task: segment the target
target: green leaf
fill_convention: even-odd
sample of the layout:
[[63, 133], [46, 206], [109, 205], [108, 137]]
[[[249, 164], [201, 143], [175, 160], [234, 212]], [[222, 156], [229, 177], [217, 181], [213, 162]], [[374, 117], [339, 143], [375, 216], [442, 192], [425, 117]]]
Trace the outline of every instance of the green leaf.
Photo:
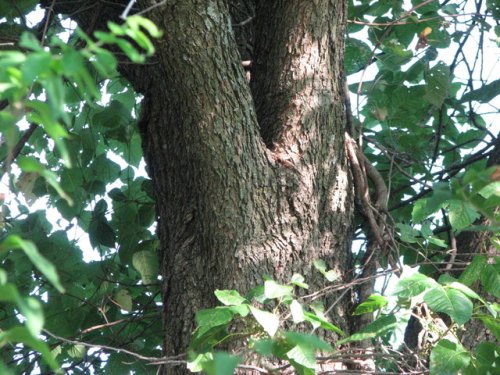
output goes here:
[[481, 282], [487, 292], [500, 299], [500, 263], [498, 260], [493, 264], [487, 264], [485, 265], [481, 274]]
[[217, 299], [222, 303], [227, 306], [237, 306], [242, 304], [247, 303], [247, 300], [238, 293], [237, 291], [233, 290], [216, 290], [214, 293]]
[[436, 312], [442, 312], [448, 314], [457, 324], [461, 325], [469, 321], [472, 315], [473, 305], [470, 299], [462, 292], [456, 289], [444, 287], [437, 285], [427, 292], [424, 296], [424, 300], [428, 305], [430, 309]]
[[475, 292], [464, 284], [457, 282], [452, 282], [448, 284], [446, 284], [450, 287], [460, 291], [461, 292], [470, 298], [476, 299], [484, 303], [485, 303], [483, 299]]
[[158, 257], [154, 251], [144, 250], [134, 253], [132, 257], [132, 264], [138, 271], [141, 275], [141, 278], [144, 284], [148, 285], [157, 282], [158, 272], [159, 274]]
[[479, 344], [476, 348], [475, 354], [477, 366], [476, 368], [477, 374], [495, 374], [500, 368], [500, 346], [490, 342], [484, 342]]
[[302, 288], [307, 289], [309, 288], [308, 284], [304, 282], [305, 280], [303, 276], [299, 274], [295, 273], [294, 275], [293, 273], [290, 283]]
[[64, 191], [57, 180], [57, 175], [54, 173], [48, 170], [36, 159], [22, 156], [17, 157], [17, 162], [19, 166], [24, 172], [31, 173], [37, 173], [44, 177], [47, 182], [54, 188], [61, 198], [65, 199], [70, 206], [73, 205], [73, 201]]
[[250, 305], [250, 310], [252, 314], [256, 320], [263, 328], [269, 335], [271, 338], [275, 335], [279, 327], [280, 321], [278, 316], [272, 313], [258, 309]]
[[98, 217], [93, 217], [90, 223], [88, 230], [90, 241], [93, 247], [97, 247], [98, 245], [102, 245], [111, 248], [115, 247], [116, 241], [116, 236], [114, 231], [109, 224], [107, 220], [103, 215]]
[[163, 34], [161, 30], [150, 20], [146, 18], [136, 15], [132, 15], [134, 16], [127, 17], [126, 23], [131, 29], [137, 30], [142, 27], [154, 38], [160, 38]]
[[297, 324], [304, 321], [305, 320], [304, 311], [302, 306], [297, 300], [293, 300], [290, 305], [291, 315], [292, 313], [292, 318], [294, 323]]
[[107, 212], [107, 210], [108, 206], [107, 203], [103, 198], [96, 203], [93, 213], [93, 216], [97, 218], [100, 217], [104, 216]]
[[324, 318], [319, 316], [316, 314], [310, 312], [304, 311], [304, 319], [309, 322], [313, 324], [314, 327], [319, 326], [324, 329], [334, 332], [340, 335], [341, 336], [345, 336], [345, 333], [338, 327], [329, 322]]
[[322, 273], [325, 278], [329, 281], [332, 282], [336, 280], [337, 279], [337, 275], [335, 271], [331, 270], [327, 271], [327, 266], [325, 261], [320, 259], [316, 259], [318, 260], [314, 260], [313, 264], [316, 269], [321, 273]]
[[315, 335], [296, 332], [285, 332], [284, 334], [287, 342], [292, 344], [310, 348], [314, 350], [329, 351], [334, 351], [331, 345], [319, 337]]
[[497, 317], [495, 318], [491, 316], [487, 315], [479, 315], [477, 319], [481, 320], [486, 327], [495, 337], [499, 342], [500, 340], [500, 319]]
[[492, 196], [500, 196], [500, 181], [495, 181], [483, 187], [478, 193], [486, 199]]
[[348, 37], [346, 39], [345, 54], [344, 63], [347, 74], [348, 75], [352, 74], [361, 70], [370, 62], [371, 52], [371, 48], [365, 43], [358, 39]]
[[459, 344], [443, 339], [438, 342], [436, 346], [432, 349], [430, 357], [430, 375], [455, 375], [459, 373], [459, 371], [465, 369], [469, 364], [471, 360], [470, 354]]
[[0, 285], [0, 301], [9, 302], [14, 303], [21, 313], [26, 319], [26, 326], [31, 334], [35, 337], [40, 334], [44, 323], [44, 316], [42, 307], [39, 301], [32, 297], [22, 298], [18, 291], [17, 287], [10, 283], [4, 285]]
[[326, 272], [326, 270], [327, 266], [325, 261], [321, 259], [315, 259], [313, 263], [314, 267], [320, 272], [322, 273]]
[[301, 365], [307, 368], [314, 369], [316, 365], [316, 361], [315, 354], [313, 349], [307, 346], [300, 345], [296, 345], [290, 350], [286, 354], [288, 358], [292, 361]]
[[5, 342], [14, 343], [21, 343], [29, 346], [38, 352], [42, 354], [42, 357], [49, 366], [54, 370], [58, 370], [59, 366], [46, 343], [32, 336], [30, 332], [24, 327], [17, 326], [6, 331], [0, 331], [0, 348]]
[[359, 304], [356, 308], [353, 314], [354, 315], [361, 315], [366, 313], [370, 313], [379, 309], [385, 306], [388, 302], [386, 298], [378, 294], [371, 294], [367, 299], [367, 300]]
[[214, 354], [213, 363], [208, 364], [203, 366], [204, 370], [210, 375], [230, 375], [234, 374], [234, 372], [238, 364], [241, 360], [241, 358], [224, 352], [218, 352]]
[[2, 243], [0, 247], [0, 251], [3, 249], [22, 249], [24, 252], [36, 268], [53, 284], [59, 292], [63, 293], [64, 289], [60, 282], [56, 269], [53, 264], [40, 254], [35, 244], [30, 241], [23, 240], [20, 236], [12, 235], [6, 238]]
[[52, 59], [52, 55], [48, 52], [44, 51], [41, 51], [33, 53], [27, 55], [26, 61], [22, 64], [21, 69], [23, 76], [24, 81], [28, 84], [31, 84], [44, 73], [49, 70], [49, 67]]
[[474, 282], [480, 278], [487, 264], [487, 256], [475, 255], [471, 262], [467, 267], [462, 273], [459, 278], [460, 282], [467, 286], [471, 286]]
[[419, 231], [406, 224], [401, 223], [397, 223], [396, 226], [399, 229], [400, 233], [400, 237], [402, 241], [409, 243], [416, 243], [418, 242], [418, 238], [420, 235]]
[[283, 285], [279, 284], [272, 280], [267, 280], [264, 284], [264, 293], [267, 299], [276, 299], [284, 297], [291, 297], [293, 293], [293, 287], [287, 285]]
[[406, 277], [399, 280], [394, 290], [393, 294], [401, 298], [409, 298], [417, 296], [426, 290], [434, 287], [439, 284], [435, 280], [424, 275], [420, 273], [415, 273], [410, 276]]
[[479, 88], [475, 90], [469, 92], [465, 94], [460, 98], [460, 102], [476, 101], [484, 103], [488, 103], [497, 96], [499, 95], [500, 89], [500, 78], [488, 84], [483, 85]]
[[471, 225], [474, 221], [480, 217], [480, 214], [476, 210], [470, 203], [462, 201], [455, 200], [451, 200], [448, 207], [450, 224], [451, 224], [454, 230], [460, 230], [466, 228]]
[[192, 359], [188, 360], [187, 364], [187, 368], [192, 372], [199, 372], [203, 371], [204, 367], [204, 364], [213, 360], [213, 353], [209, 352], [205, 353], [197, 353], [194, 359]]
[[[29, 32], [23, 32], [20, 37], [19, 46], [28, 49], [35, 51], [39, 51], [43, 50], [42, 45], [41, 47], [40, 41], [36, 36]], [[22, 2], [22, 0], [17, 2], [18, 3]]]
[[122, 202], [127, 200], [127, 196], [118, 188], [114, 188], [107, 193], [109, 197], [113, 200], [118, 202]]
[[449, 96], [450, 84], [450, 68], [445, 64], [440, 62], [429, 71], [426, 76], [427, 85], [426, 86], [426, 93], [424, 97], [425, 100], [436, 107], [440, 107], [443, 103], [445, 99]]
[[336, 345], [341, 345], [345, 343], [356, 341], [361, 341], [378, 337], [382, 336], [389, 332], [393, 331], [397, 326], [397, 321], [394, 315], [383, 315], [362, 329], [358, 332], [344, 339], [338, 341]]
[[127, 312], [131, 312], [133, 307], [132, 297], [129, 291], [125, 289], [121, 289], [114, 295], [114, 300], [121, 309], [127, 311]]
[[261, 339], [254, 342], [253, 343], [253, 347], [252, 349], [257, 353], [263, 356], [269, 356], [273, 354], [273, 349], [275, 344], [273, 340], [269, 339], [265, 338], [267, 339]]
[[233, 317], [233, 313], [228, 309], [223, 309], [216, 308], [212, 309], [208, 309], [200, 310], [196, 313], [196, 321], [199, 327], [203, 327], [203, 329], [227, 324], [231, 321]]
[[86, 348], [85, 346], [80, 344], [75, 344], [77, 345], [72, 345], [68, 350], [68, 355], [73, 358], [76, 359], [83, 359], [86, 353]]

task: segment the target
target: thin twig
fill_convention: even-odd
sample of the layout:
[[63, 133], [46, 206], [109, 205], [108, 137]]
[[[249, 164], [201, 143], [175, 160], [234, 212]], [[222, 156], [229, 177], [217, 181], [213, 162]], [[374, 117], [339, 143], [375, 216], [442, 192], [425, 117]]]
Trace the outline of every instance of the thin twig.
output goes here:
[[[49, 336], [59, 341], [74, 345], [81, 345], [87, 347], [94, 348], [98, 348], [118, 353], [121, 352], [141, 360], [150, 362], [155, 361], [155, 362], [164, 361], [168, 361], [171, 357], [152, 357], [144, 356], [134, 352], [121, 348], [113, 347], [105, 345], [99, 344], [93, 344], [81, 341], [67, 339], [56, 335], [45, 329], [42, 331]], [[172, 357], [176, 359], [177, 357]]]

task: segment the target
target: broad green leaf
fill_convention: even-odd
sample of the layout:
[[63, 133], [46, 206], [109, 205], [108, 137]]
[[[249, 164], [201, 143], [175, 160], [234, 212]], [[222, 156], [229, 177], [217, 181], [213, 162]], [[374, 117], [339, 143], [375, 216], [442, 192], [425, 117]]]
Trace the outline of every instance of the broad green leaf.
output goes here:
[[371, 48], [364, 42], [358, 39], [348, 37], [346, 40], [345, 54], [344, 65], [347, 72], [347, 75], [352, 74], [361, 70], [370, 62], [371, 52]]
[[302, 322], [305, 320], [303, 307], [302, 306], [297, 300], [293, 300], [290, 305], [291, 315], [292, 313], [292, 318], [295, 324]]
[[434, 287], [439, 284], [435, 280], [424, 275], [420, 273], [414, 273], [412, 275], [399, 280], [394, 290], [393, 294], [401, 298], [409, 298], [417, 296], [426, 290]]
[[40, 334], [44, 323], [44, 316], [42, 307], [39, 301], [31, 297], [24, 298], [20, 295], [16, 286], [10, 283], [4, 285], [0, 285], [0, 301], [9, 302], [14, 303], [21, 313], [26, 319], [26, 326], [31, 334], [35, 337]]
[[146, 18], [136, 15], [127, 17], [126, 23], [133, 29], [138, 29], [142, 27], [154, 38], [160, 38], [163, 34], [163, 32], [150, 20]]
[[107, 193], [108, 195], [112, 200], [120, 202], [125, 201], [127, 200], [127, 196], [118, 188], [114, 188]]
[[445, 99], [449, 96], [450, 84], [450, 70], [448, 66], [443, 63], [438, 63], [437, 65], [430, 69], [426, 76], [427, 85], [426, 86], [426, 93], [424, 97], [425, 100], [436, 107], [440, 107], [443, 103]]
[[409, 243], [416, 243], [418, 242], [418, 238], [420, 234], [419, 231], [406, 224], [401, 223], [397, 223], [397, 225], [396, 225], [400, 232], [400, 236], [402, 241]]
[[345, 336], [345, 333], [338, 327], [329, 322], [324, 318], [319, 316], [316, 314], [310, 312], [304, 311], [304, 319], [309, 322], [313, 324], [313, 328], [314, 327], [320, 326], [321, 328], [329, 330], [338, 334], [341, 336]]
[[383, 315], [362, 329], [358, 332], [344, 339], [338, 341], [337, 345], [355, 341], [361, 341], [378, 337], [382, 336], [389, 332], [393, 331], [397, 326], [397, 321], [395, 315]]
[[4, 375], [14, 375], [14, 373], [9, 369], [8, 369], [2, 361], [0, 361], [0, 373]]
[[31, 333], [24, 327], [19, 326], [10, 329], [10, 330], [0, 332], [0, 347], [6, 342], [11, 343], [21, 343], [29, 346], [42, 355], [42, 357], [45, 361], [53, 370], [57, 370], [59, 366], [52, 354], [47, 344], [31, 335]]
[[500, 262], [497, 261], [493, 264], [489, 264], [485, 265], [482, 271], [481, 276], [481, 282], [487, 292], [500, 299]]
[[267, 299], [272, 299], [286, 297], [291, 297], [293, 293], [293, 287], [287, 285], [283, 285], [279, 284], [272, 280], [267, 280], [264, 284], [264, 293]]
[[474, 282], [480, 278], [487, 264], [487, 257], [480, 255], [475, 255], [471, 262], [467, 267], [462, 273], [459, 278], [460, 282], [467, 286], [471, 286]]
[[265, 338], [267, 339], [261, 339], [254, 342], [253, 341], [252, 349], [257, 353], [263, 356], [268, 356], [272, 355], [274, 346], [275, 344], [273, 340], [269, 339]]
[[247, 300], [240, 295], [237, 291], [233, 290], [216, 290], [214, 293], [217, 299], [222, 303], [227, 306], [237, 306], [242, 304], [247, 303]]
[[116, 241], [116, 236], [114, 231], [109, 224], [107, 220], [104, 216], [100, 216], [92, 218], [88, 230], [90, 241], [93, 247], [97, 247], [98, 245], [102, 245], [111, 248], [115, 247]]
[[488, 198], [492, 196], [500, 196], [500, 181], [495, 181], [483, 187], [478, 193], [485, 198]]
[[296, 332], [285, 332], [284, 334], [286, 339], [288, 343], [290, 343], [294, 345], [298, 345], [311, 348], [311, 349], [325, 351], [334, 351], [331, 345], [319, 337], [315, 335]]
[[316, 259], [318, 260], [314, 260], [313, 264], [316, 269], [321, 273], [322, 273], [325, 278], [329, 281], [332, 282], [336, 280], [337, 279], [337, 275], [335, 271], [331, 270], [327, 271], [327, 266], [325, 261], [320, 259]]
[[470, 298], [476, 299], [484, 303], [485, 303], [483, 299], [475, 292], [471, 289], [465, 285], [459, 282], [453, 282], [449, 284], [446, 285], [457, 290], [458, 290]]
[[326, 270], [327, 266], [325, 261], [321, 259], [318, 259], [314, 260], [313, 264], [316, 269], [322, 273], [326, 272]]
[[0, 251], [3, 249], [22, 249], [33, 264], [56, 288], [59, 292], [63, 293], [64, 289], [60, 282], [56, 269], [53, 264], [40, 254], [35, 244], [30, 241], [23, 240], [21, 237], [15, 235], [11, 235], [2, 242], [0, 246]]
[[465, 228], [471, 225], [474, 221], [480, 217], [479, 213], [476, 210], [473, 206], [466, 202], [455, 200], [449, 202], [448, 210], [449, 208], [449, 217], [450, 223], [454, 230], [460, 230]]
[[23, 76], [24, 81], [28, 84], [32, 84], [37, 78], [41, 78], [41, 74], [47, 74], [52, 59], [52, 55], [48, 52], [44, 51], [40, 51], [28, 54], [26, 59], [24, 63], [22, 64], [21, 69]]
[[218, 352], [213, 355], [213, 361], [203, 363], [203, 369], [207, 374], [212, 375], [232, 375], [241, 359], [240, 357], [236, 356], [223, 352]]
[[448, 246], [446, 242], [446, 241], [440, 239], [433, 236], [432, 237], [428, 237], [426, 238], [429, 242], [430, 243], [443, 248], [447, 248]]
[[213, 353], [209, 352], [205, 353], [200, 353], [196, 355], [193, 359], [188, 360], [187, 364], [187, 368], [192, 372], [199, 372], [203, 371], [203, 365], [208, 362], [212, 360], [213, 360]]
[[388, 303], [387, 299], [383, 296], [376, 294], [371, 294], [366, 301], [364, 301], [357, 306], [353, 314], [354, 315], [361, 315], [366, 313], [370, 313], [379, 309], [383, 307]]
[[64, 191], [60, 185], [56, 174], [48, 170], [37, 160], [33, 158], [20, 156], [17, 159], [17, 163], [21, 169], [25, 172], [32, 173], [37, 173], [44, 177], [47, 182], [54, 188], [61, 198], [65, 199], [70, 206], [73, 205], [73, 201]]
[[294, 275], [293, 273], [290, 283], [291, 283], [299, 287], [306, 289], [310, 288], [309, 287], [307, 283], [305, 283], [305, 280], [303, 276], [299, 274], [295, 273]]
[[104, 199], [100, 199], [96, 204], [94, 208], [93, 214], [95, 218], [104, 216], [107, 212], [108, 207], [107, 203]]
[[138, 270], [141, 275], [141, 279], [145, 285], [156, 283], [159, 271], [158, 262], [158, 257], [156, 253], [148, 250], [144, 250], [134, 253], [132, 257], [132, 265]]
[[462, 292], [456, 289], [444, 287], [437, 285], [427, 292], [424, 296], [424, 300], [428, 305], [430, 309], [436, 312], [442, 312], [448, 314], [457, 324], [461, 325], [469, 321], [472, 315], [473, 305], [470, 299]]
[[129, 291], [125, 289], [120, 289], [114, 296], [114, 300], [119, 307], [123, 310], [128, 311], [126, 312], [131, 312], [133, 307], [132, 297]]
[[438, 342], [436, 346], [432, 349], [430, 357], [430, 375], [454, 375], [458, 374], [460, 370], [464, 370], [469, 364], [471, 360], [470, 354], [459, 344], [443, 339]]
[[[29, 32], [23, 32], [20, 37], [19, 46], [20, 46], [33, 51], [42, 51], [43, 49], [40, 43], [40, 41], [36, 36]], [[17, 2], [18, 3], [22, 2], [22, 0]]]
[[250, 305], [250, 310], [252, 314], [256, 320], [271, 337], [274, 337], [279, 327], [280, 321], [278, 316], [272, 313], [258, 309]]
[[496, 317], [497, 318], [487, 315], [479, 315], [477, 319], [481, 320], [488, 330], [494, 335], [496, 339], [500, 342], [500, 318]]
[[69, 356], [75, 359], [81, 359], [85, 356], [86, 352], [86, 348], [85, 346], [80, 344], [75, 344], [77, 345], [72, 345], [69, 349], [68, 347], [68, 352]]
[[228, 309], [221, 309], [215, 308], [213, 309], [209, 309], [199, 310], [196, 314], [196, 321], [199, 327], [212, 327], [226, 324], [231, 321], [233, 317], [233, 313]]
[[460, 98], [460, 102], [476, 101], [480, 102], [487, 103], [494, 98], [499, 95], [500, 89], [500, 78], [488, 84], [483, 85], [479, 88], [475, 90], [469, 92], [464, 95]]
[[307, 368], [314, 369], [316, 365], [316, 360], [314, 350], [310, 347], [303, 345], [296, 345], [290, 350], [286, 353], [288, 358], [292, 361], [301, 365]]
[[497, 373], [500, 368], [500, 345], [490, 342], [484, 342], [479, 344], [476, 348], [475, 354], [477, 367], [476, 368], [477, 374], [493, 374]]

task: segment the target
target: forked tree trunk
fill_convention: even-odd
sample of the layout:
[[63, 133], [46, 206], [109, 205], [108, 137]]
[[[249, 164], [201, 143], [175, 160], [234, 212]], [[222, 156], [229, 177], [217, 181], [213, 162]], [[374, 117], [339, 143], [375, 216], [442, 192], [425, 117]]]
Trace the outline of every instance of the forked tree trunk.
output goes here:
[[[344, 0], [258, 0], [253, 20], [255, 44], [250, 84], [245, 74], [235, 38], [228, 3], [223, 0], [168, 0], [147, 14], [164, 32], [164, 37], [158, 42], [155, 62], [145, 67], [124, 67], [124, 72], [144, 98], [140, 127], [147, 164], [155, 189], [162, 262], [165, 343], [166, 356], [184, 352], [194, 326], [193, 319], [195, 311], [214, 305], [214, 289], [236, 289], [243, 292], [261, 282], [263, 276], [270, 275], [277, 280], [287, 282], [294, 272], [302, 273], [313, 287], [323, 285], [322, 277], [312, 269], [312, 260], [322, 258], [337, 273], [339, 283], [350, 279], [350, 243], [353, 221], [353, 193], [344, 147], [345, 113], [343, 94], [343, 55], [346, 9]], [[343, 301], [330, 310], [333, 322], [348, 331], [348, 303]], [[144, 0], [137, 5], [144, 9], [157, 2]], [[171, 373], [183, 373], [183, 369], [173, 369]]]

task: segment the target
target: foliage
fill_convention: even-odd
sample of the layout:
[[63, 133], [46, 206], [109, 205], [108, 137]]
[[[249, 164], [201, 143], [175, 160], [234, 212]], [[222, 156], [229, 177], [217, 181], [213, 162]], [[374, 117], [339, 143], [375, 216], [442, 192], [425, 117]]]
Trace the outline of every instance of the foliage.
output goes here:
[[[485, 52], [483, 45], [474, 46], [471, 40], [500, 39], [499, 8], [493, 0], [470, 10], [470, 2], [411, 1], [411, 11], [405, 2], [350, 1], [345, 66], [353, 99], [354, 129], [363, 139], [363, 151], [390, 187], [388, 221], [393, 226], [391, 251], [405, 265], [392, 294], [383, 290], [358, 303], [353, 315], [375, 315], [374, 322], [349, 335], [333, 324], [316, 297], [353, 287], [339, 284], [322, 259], [313, 265], [331, 284], [325, 291], [309, 291], [305, 278], [297, 274], [285, 285], [270, 279], [244, 296], [233, 290], [219, 290], [214, 293], [222, 305], [198, 312], [187, 360], [190, 370], [215, 374], [230, 374], [252, 354], [263, 360], [277, 358], [301, 374], [313, 374], [318, 362], [341, 361], [340, 350], [367, 340], [387, 355], [376, 358], [379, 369], [398, 371], [398, 336], [413, 312], [431, 336], [419, 355], [428, 359], [430, 374], [493, 374], [500, 358], [500, 347], [493, 342], [476, 343], [472, 349], [461, 340], [461, 331], [472, 321], [480, 322], [500, 341], [499, 304], [490, 301], [500, 297], [499, 238], [500, 169], [494, 162], [498, 131], [489, 112], [497, 109], [499, 77], [482, 75]], [[97, 31], [90, 37], [80, 30], [66, 30], [70, 21], [55, 17], [31, 26], [24, 19], [39, 2], [26, 0], [13, 7], [0, 3], [0, 40], [15, 41], [9, 48], [0, 47], [0, 155], [2, 182], [13, 197], [0, 196], [4, 203], [0, 217], [0, 374], [16, 367], [20, 373], [47, 372], [155, 373], [162, 340], [159, 313], [161, 305], [154, 227], [156, 216], [151, 181], [144, 177], [140, 134], [136, 126], [141, 99], [117, 71], [120, 53], [133, 63], [142, 63], [155, 51], [151, 40], [161, 34], [149, 20], [134, 15], [121, 24], [109, 23], [109, 31]], [[484, 234], [487, 238], [467, 263], [457, 265], [450, 253], [464, 232]], [[355, 258], [360, 277], [363, 255], [368, 250], [364, 243]], [[232, 353], [227, 349], [237, 342], [247, 343], [242, 352]], [[389, 273], [389, 259], [380, 256], [380, 271]], [[360, 224], [356, 236], [364, 241], [366, 229]]]
[[[2, 322], [0, 345], [10, 345], [10, 352], [23, 352], [26, 345], [42, 355], [44, 361], [27, 357], [16, 362], [28, 373], [35, 367], [59, 369], [58, 361], [78, 369], [87, 349], [77, 345], [49, 347], [40, 336], [41, 332], [69, 337], [87, 327], [85, 338], [97, 344], [112, 341], [114, 333], [106, 338], [88, 328], [101, 325], [102, 320], [133, 322], [117, 331], [136, 348], [148, 347], [147, 352], [154, 352], [159, 340], [155, 332], [159, 331], [156, 314], [147, 314], [145, 310], [155, 306], [158, 293], [155, 247], [155, 238], [149, 229], [155, 220], [153, 200], [149, 180], [136, 175], [133, 167], [138, 167], [142, 156], [139, 136], [134, 123], [137, 112], [135, 95], [118, 75], [116, 58], [106, 47], [117, 46], [133, 62], [141, 62], [155, 51], [148, 35], [157, 37], [160, 33], [151, 22], [139, 17], [129, 17], [123, 25], [109, 23], [110, 32], [95, 32], [95, 42], [78, 29], [67, 44], [56, 32], [45, 47], [28, 31], [21, 35], [19, 45], [25, 51], [13, 50], [0, 51], [1, 69], [0, 73], [1, 101], [7, 105], [0, 113], [3, 143], [0, 152], [3, 163], [3, 172], [12, 172], [9, 181], [10, 188], [23, 194], [26, 200], [18, 199], [15, 206], [4, 206], [2, 222], [0, 301], [10, 303], [1, 312]], [[85, 264], [77, 240], [70, 240], [69, 232], [73, 226], [87, 231], [92, 248], [100, 249], [101, 261]], [[13, 164], [20, 131], [17, 124], [30, 123], [31, 138]], [[58, 208], [58, 231], [48, 220], [46, 211], [29, 209], [40, 197], [48, 207]], [[127, 165], [123, 167], [107, 158], [109, 151], [124, 159]], [[112, 354], [107, 360], [111, 373], [115, 361]], [[110, 101], [108, 107], [101, 102], [104, 94]], [[112, 206], [113, 214], [110, 219], [108, 204]], [[11, 207], [19, 212], [14, 216]], [[77, 47], [84, 40], [85, 47]]]

